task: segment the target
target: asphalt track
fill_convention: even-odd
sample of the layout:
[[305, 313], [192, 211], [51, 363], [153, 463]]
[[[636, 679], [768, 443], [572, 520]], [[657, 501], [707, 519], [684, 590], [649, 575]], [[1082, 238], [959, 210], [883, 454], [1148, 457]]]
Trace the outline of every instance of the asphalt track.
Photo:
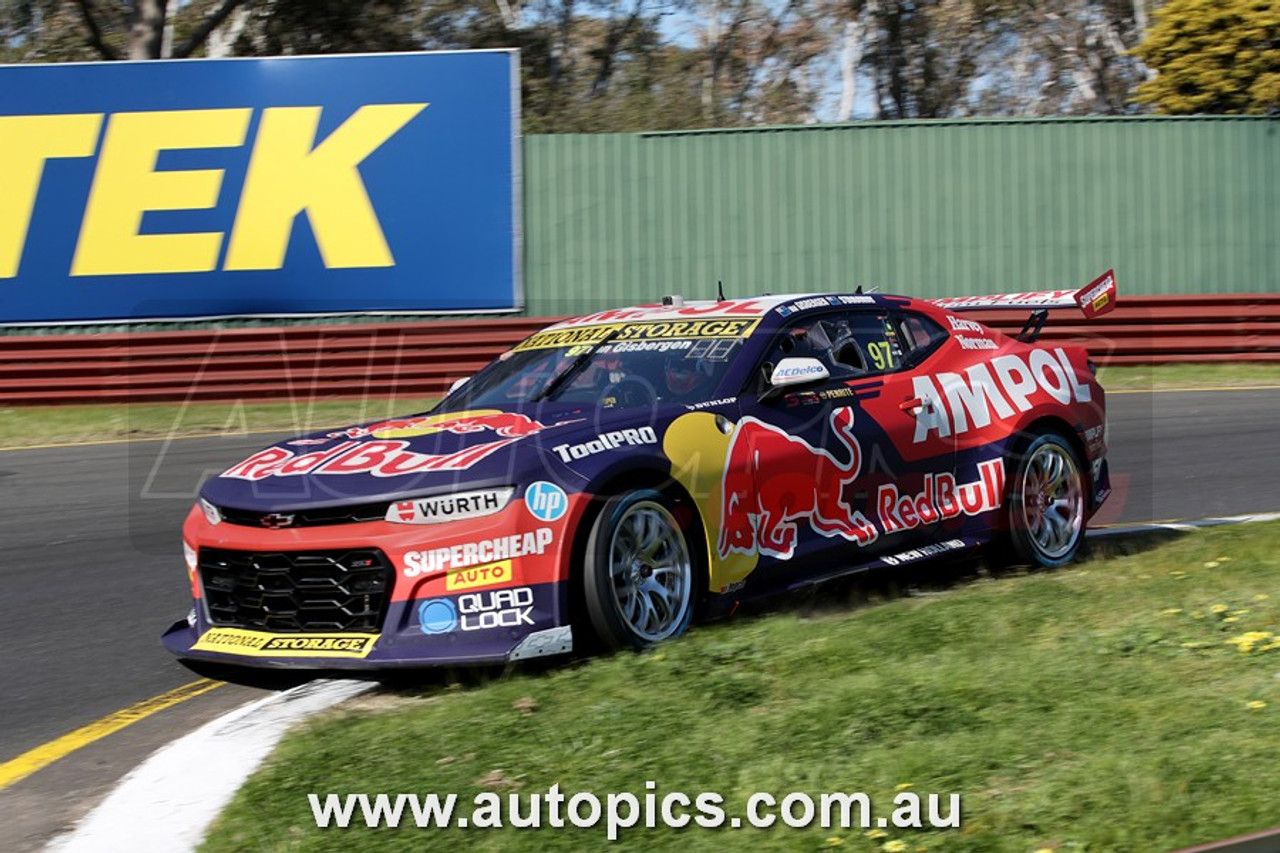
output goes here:
[[[0, 764], [90, 722], [196, 679], [160, 648], [158, 635], [190, 607], [178, 533], [201, 480], [270, 441], [266, 435], [131, 442], [0, 452], [0, 649]], [[1280, 511], [1280, 389], [1111, 394], [1109, 398], [1110, 457], [1115, 493], [1097, 523], [1124, 523]], [[222, 688], [229, 693], [203, 704], [204, 712], [254, 695], [249, 688]], [[139, 761], [146, 752], [97, 758], [106, 763]], [[168, 726], [189, 724], [178, 716]]]

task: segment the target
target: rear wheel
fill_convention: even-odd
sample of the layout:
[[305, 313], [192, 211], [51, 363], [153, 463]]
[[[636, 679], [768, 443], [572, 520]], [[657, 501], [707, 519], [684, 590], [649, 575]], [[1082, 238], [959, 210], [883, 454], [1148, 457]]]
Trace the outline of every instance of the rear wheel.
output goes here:
[[1041, 566], [1050, 567], [1063, 565], [1074, 557], [1083, 539], [1085, 524], [1085, 482], [1076, 453], [1066, 439], [1054, 433], [1045, 433], [1035, 438], [1020, 455], [1011, 486], [1008, 509], [1011, 545], [1017, 557]]
[[656, 490], [638, 490], [608, 499], [595, 521], [587, 545], [583, 582], [586, 610], [593, 628], [604, 644], [611, 649], [645, 648], [683, 633], [691, 622], [695, 597], [692, 551], [683, 526], [677, 520], [671, 500]]

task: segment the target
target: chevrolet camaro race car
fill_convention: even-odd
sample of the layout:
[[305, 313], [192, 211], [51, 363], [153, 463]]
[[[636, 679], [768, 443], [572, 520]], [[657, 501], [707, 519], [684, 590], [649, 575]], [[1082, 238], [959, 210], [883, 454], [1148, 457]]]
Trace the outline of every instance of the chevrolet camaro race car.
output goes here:
[[1108, 273], [1082, 290], [934, 301], [879, 294], [780, 296], [687, 303], [680, 299], [571, 319], [535, 334], [502, 355], [426, 413], [287, 440], [254, 454], [206, 481], [181, 533], [195, 607], [162, 637], [167, 649], [188, 662], [262, 667], [379, 668], [519, 660], [590, 647], [641, 648], [682, 633], [696, 616], [730, 613], [739, 601], [861, 570], [896, 566], [988, 544], [1033, 565], [1056, 566], [1074, 557], [1088, 520], [1108, 494], [1104, 393], [1083, 348], [1035, 344], [1043, 309], [1013, 339], [962, 315], [970, 307], [1019, 305], [1034, 309], [1073, 303], [1092, 316], [1115, 305], [1114, 278]]

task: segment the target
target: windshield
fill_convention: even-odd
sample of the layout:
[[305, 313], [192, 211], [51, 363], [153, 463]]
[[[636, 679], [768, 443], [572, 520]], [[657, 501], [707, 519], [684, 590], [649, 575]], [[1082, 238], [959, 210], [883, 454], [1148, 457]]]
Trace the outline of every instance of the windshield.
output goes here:
[[742, 338], [683, 338], [656, 340], [624, 340], [635, 325], [596, 336], [596, 342], [561, 346], [544, 346], [540, 343], [558, 340], [539, 333], [500, 357], [446, 399], [438, 409], [446, 411], [530, 403], [543, 399], [611, 408], [631, 408], [669, 402], [685, 403], [708, 399], [719, 386], [730, 363], [742, 344]]

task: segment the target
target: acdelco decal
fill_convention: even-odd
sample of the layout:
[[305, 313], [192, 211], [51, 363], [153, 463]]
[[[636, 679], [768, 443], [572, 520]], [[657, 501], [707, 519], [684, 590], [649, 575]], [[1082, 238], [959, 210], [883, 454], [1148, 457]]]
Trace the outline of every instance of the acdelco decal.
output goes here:
[[429, 471], [448, 471], [465, 470], [518, 439], [503, 439], [445, 454], [428, 454], [409, 450], [409, 442], [401, 440], [392, 441], [344, 442], [328, 450], [299, 455], [286, 448], [274, 447], [261, 451], [222, 473], [220, 477], [256, 481], [271, 477], [282, 477], [306, 475], [369, 475], [382, 478]]
[[424, 103], [364, 104], [322, 139], [316, 139], [322, 112], [321, 106], [269, 107], [261, 110], [231, 232], [144, 233], [143, 220], [152, 211], [192, 211], [214, 209], [223, 191], [224, 169], [159, 169], [156, 164], [171, 151], [245, 147], [255, 110], [247, 108], [8, 116], [0, 118], [0, 184], [7, 189], [0, 213], [0, 279], [17, 276], [46, 164], [53, 159], [98, 157], [69, 271], [72, 276], [210, 272], [217, 269], [226, 239], [222, 271], [281, 270], [296, 218], [305, 212], [326, 269], [393, 267], [394, 259], [357, 167], [428, 106]]
[[542, 527], [532, 531], [485, 540], [420, 551], [410, 551], [404, 554], [404, 576], [410, 578], [438, 572], [544, 553], [554, 540], [552, 528]]
[[1066, 352], [1060, 347], [1051, 352], [1034, 349], [1027, 358], [1014, 354], [1004, 355], [967, 368], [964, 376], [954, 373], [941, 373], [934, 376], [918, 376], [913, 379], [914, 397], [935, 402], [917, 413], [914, 443], [924, 442], [933, 433], [941, 439], [991, 425], [993, 409], [999, 419], [1012, 418], [1015, 412], [1028, 412], [1033, 406], [1030, 397], [1043, 393], [1065, 406], [1073, 401], [1087, 403], [1093, 399], [1089, 385], [1077, 381], [1077, 374]]
[[232, 628], [210, 628], [193, 646], [194, 650], [258, 657], [325, 657], [364, 658], [369, 654], [378, 638], [375, 634], [354, 633], [348, 634], [308, 634], [286, 635]]

